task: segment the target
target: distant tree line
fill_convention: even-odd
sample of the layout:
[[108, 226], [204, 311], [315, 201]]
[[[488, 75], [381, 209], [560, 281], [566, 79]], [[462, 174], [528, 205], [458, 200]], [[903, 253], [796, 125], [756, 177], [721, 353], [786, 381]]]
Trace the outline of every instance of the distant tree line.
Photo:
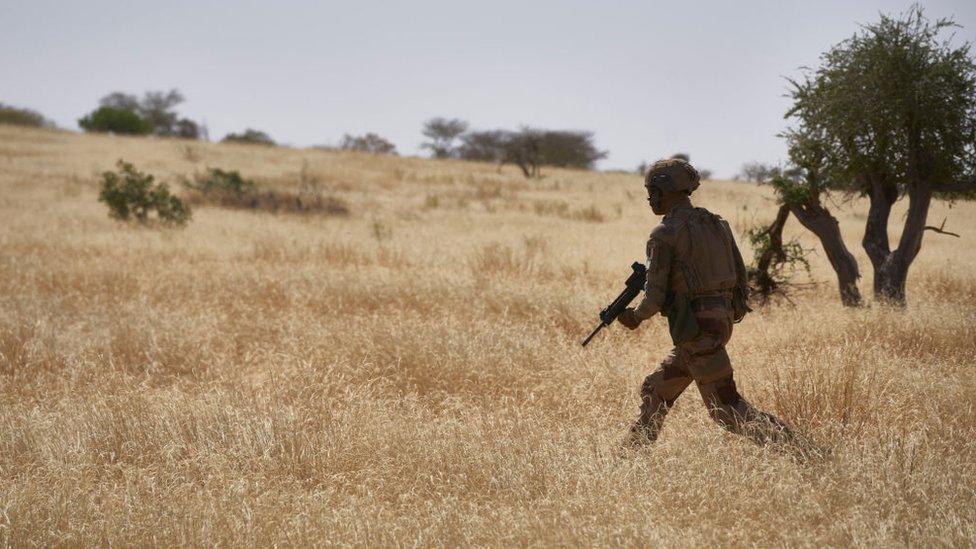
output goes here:
[[[606, 157], [608, 153], [594, 145], [594, 133], [589, 131], [544, 129], [524, 126], [518, 129], [470, 130], [468, 122], [458, 119], [437, 117], [424, 122], [422, 132], [426, 139], [420, 146], [434, 158], [493, 162], [518, 166], [526, 178], [540, 177], [542, 166], [593, 169], [597, 161]], [[188, 139], [209, 139], [206, 127], [178, 113], [177, 107], [185, 101], [184, 95], [175, 88], [168, 91], [147, 91], [142, 96], [116, 91], [101, 98], [98, 107], [78, 120], [79, 126], [87, 132], [129, 135], [150, 135]], [[372, 154], [397, 155], [396, 145], [376, 133], [369, 132], [362, 135], [344, 134], [338, 144], [318, 148], [363, 152]], [[42, 126], [51, 124], [38, 113], [25, 109], [18, 109], [0, 104], [0, 123]], [[221, 142], [272, 146], [278, 144], [267, 132], [251, 128], [238, 132], [229, 132]], [[711, 173], [705, 170], [706, 177]]]

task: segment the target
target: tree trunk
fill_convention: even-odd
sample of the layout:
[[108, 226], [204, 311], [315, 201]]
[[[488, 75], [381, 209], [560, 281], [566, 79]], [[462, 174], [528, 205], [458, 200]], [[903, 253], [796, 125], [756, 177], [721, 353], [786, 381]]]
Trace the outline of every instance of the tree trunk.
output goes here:
[[778, 263], [785, 260], [785, 253], [782, 246], [782, 232], [790, 212], [789, 207], [785, 205], [781, 205], [773, 222], [765, 231], [770, 240], [769, 246], [765, 248], [756, 260], [756, 267], [751, 275], [758, 293], [764, 304], [777, 288], [778, 284], [770, 273], [774, 262]]
[[887, 228], [892, 206], [898, 197], [897, 187], [893, 184], [885, 182], [883, 176], [869, 176], [870, 184], [870, 191], [869, 195], [870, 205], [862, 245], [871, 262], [874, 273], [874, 294], [876, 298], [882, 296], [881, 289], [885, 284], [884, 266], [891, 254]]
[[788, 206], [782, 205], [779, 209], [776, 217], [773, 222], [767, 230], [770, 240], [770, 245], [757, 260], [757, 270], [762, 273], [767, 273], [774, 259], [782, 260], [785, 255], [782, 246], [782, 232], [789, 215], [790, 211]]
[[[907, 128], [908, 138], [908, 160], [906, 174], [909, 202], [909, 207], [897, 249], [890, 252], [887, 235], [887, 224], [891, 206], [897, 198], [897, 188], [892, 184], [885, 184], [882, 178], [873, 178], [871, 182], [871, 208], [864, 238], [865, 249], [871, 258], [875, 271], [874, 279], [875, 283], [874, 291], [876, 298], [882, 301], [903, 306], [906, 302], [906, 285], [908, 270], [920, 250], [933, 191], [932, 183], [923, 175], [929, 163], [923, 154], [920, 143], [920, 133], [914, 120], [910, 120]], [[873, 219], [871, 213], [877, 213]]]
[[916, 182], [909, 190], [909, 208], [897, 249], [887, 255], [884, 261], [875, 273], [875, 295], [884, 301], [899, 305], [906, 305], [906, 284], [909, 267], [920, 251], [932, 195], [931, 185], [927, 182]]
[[840, 295], [843, 304], [847, 306], [859, 306], [861, 302], [861, 297], [857, 284], [860, 277], [857, 261], [847, 248], [843, 240], [837, 219], [818, 201], [812, 200], [802, 204], [789, 205], [790, 210], [803, 226], [812, 232], [818, 237], [830, 263], [837, 276]]

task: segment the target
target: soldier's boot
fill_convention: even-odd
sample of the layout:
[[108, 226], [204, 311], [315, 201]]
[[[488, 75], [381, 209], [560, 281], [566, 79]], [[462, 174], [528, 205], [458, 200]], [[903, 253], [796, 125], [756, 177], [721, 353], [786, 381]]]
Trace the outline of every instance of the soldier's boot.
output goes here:
[[755, 408], [737, 392], [733, 378], [730, 376], [719, 381], [700, 385], [702, 396], [711, 417], [715, 422], [728, 431], [748, 437], [758, 444], [776, 443], [780, 444], [793, 442], [795, 438], [793, 431], [784, 422], [772, 415]]
[[748, 437], [761, 445], [769, 443], [779, 444], [792, 443], [796, 438], [789, 426], [775, 416], [757, 409], [744, 399], [741, 398], [735, 409], [737, 417], [740, 422], [736, 431]]
[[673, 401], [667, 401], [652, 393], [642, 398], [639, 416], [633, 425], [624, 441], [623, 446], [631, 448], [638, 448], [656, 442], [669, 408], [673, 405]]
[[640, 391], [641, 398], [640, 415], [631, 428], [623, 442], [623, 446], [627, 448], [637, 448], [652, 443], [657, 439], [668, 411], [677, 399], [692, 381], [692, 377], [685, 371], [680, 363], [676, 363], [677, 359], [674, 352], [656, 371], [646, 377], [641, 384]]

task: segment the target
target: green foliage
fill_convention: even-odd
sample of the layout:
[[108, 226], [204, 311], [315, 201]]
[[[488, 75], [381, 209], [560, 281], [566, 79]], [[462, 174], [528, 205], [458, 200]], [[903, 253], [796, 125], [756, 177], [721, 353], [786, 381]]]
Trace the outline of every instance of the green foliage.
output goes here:
[[[811, 266], [808, 259], [809, 249], [803, 248], [801, 244], [794, 239], [781, 245], [779, 249], [773, 252], [778, 258], [777, 264], [779, 270], [784, 270], [788, 272], [795, 272], [801, 268], [809, 274]], [[769, 228], [761, 226], [755, 226], [747, 230], [746, 236], [754, 252], [754, 256], [758, 258], [771, 250], [772, 242]], [[785, 281], [787, 278], [778, 278]]]
[[[795, 132], [804, 141], [814, 140], [821, 149], [821, 180], [832, 187], [866, 194], [871, 180], [904, 188], [923, 179], [933, 182], [948, 182], [972, 177], [976, 171], [976, 63], [970, 53], [970, 43], [955, 46], [943, 35], [958, 26], [950, 19], [928, 20], [921, 8], [916, 6], [900, 18], [882, 16], [879, 23], [864, 26], [862, 30], [825, 53], [820, 67], [801, 81], [792, 81], [793, 107], [787, 114], [797, 121]], [[799, 145], [801, 156], [810, 149], [807, 143]]]
[[785, 216], [768, 226], [754, 226], [747, 230], [746, 237], [753, 251], [753, 263], [747, 267], [748, 276], [753, 293], [759, 296], [760, 303], [764, 303], [774, 294], [778, 294], [788, 299], [787, 290], [790, 286], [795, 286], [794, 278], [802, 268], [809, 276], [810, 268], [808, 257], [811, 250], [804, 247], [794, 239], [784, 243], [781, 238]]
[[0, 103], [0, 124], [34, 127], [55, 127], [54, 123], [46, 119], [43, 115], [36, 111], [30, 109], [14, 107]]
[[191, 211], [177, 196], [171, 194], [166, 183], [155, 183], [152, 175], [140, 172], [131, 164], [120, 159], [117, 164], [118, 172], [103, 172], [99, 201], [104, 202], [109, 208], [109, 216], [122, 221], [134, 219], [143, 225], [150, 222], [150, 213], [155, 210], [159, 221], [164, 224], [182, 226], [190, 219]]
[[100, 106], [121, 110], [130, 111], [138, 115], [149, 124], [151, 133], [161, 136], [194, 139], [199, 138], [201, 132], [199, 126], [191, 120], [179, 117], [174, 108], [182, 103], [185, 98], [177, 89], [172, 89], [167, 92], [159, 91], [146, 91], [141, 100], [134, 95], [121, 92], [114, 92], [100, 99]]
[[808, 181], [797, 178], [791, 178], [782, 174], [777, 174], [769, 180], [769, 183], [774, 190], [780, 203], [790, 205], [794, 205], [803, 204], [815, 198], [816, 196]]
[[252, 144], [271, 146], [275, 145], [274, 140], [265, 132], [249, 128], [240, 133], [231, 133], [226, 135], [221, 142], [231, 143]]
[[242, 177], [239, 172], [235, 170], [225, 171], [219, 168], [210, 168], [204, 173], [195, 175], [193, 181], [185, 181], [184, 185], [193, 190], [206, 194], [230, 194], [238, 197], [255, 192], [255, 185], [253, 181]]
[[79, 126], [89, 132], [134, 135], [143, 135], [153, 132], [153, 125], [131, 110], [103, 106], [82, 118], [78, 122]]

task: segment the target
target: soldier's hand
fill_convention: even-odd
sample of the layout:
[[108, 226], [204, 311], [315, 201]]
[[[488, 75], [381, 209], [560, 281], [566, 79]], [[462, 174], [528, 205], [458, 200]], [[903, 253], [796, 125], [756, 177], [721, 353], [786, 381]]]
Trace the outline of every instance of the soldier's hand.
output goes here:
[[631, 330], [637, 329], [640, 324], [641, 324], [642, 320], [636, 317], [634, 309], [629, 307], [620, 313], [617, 319], [619, 323]]

